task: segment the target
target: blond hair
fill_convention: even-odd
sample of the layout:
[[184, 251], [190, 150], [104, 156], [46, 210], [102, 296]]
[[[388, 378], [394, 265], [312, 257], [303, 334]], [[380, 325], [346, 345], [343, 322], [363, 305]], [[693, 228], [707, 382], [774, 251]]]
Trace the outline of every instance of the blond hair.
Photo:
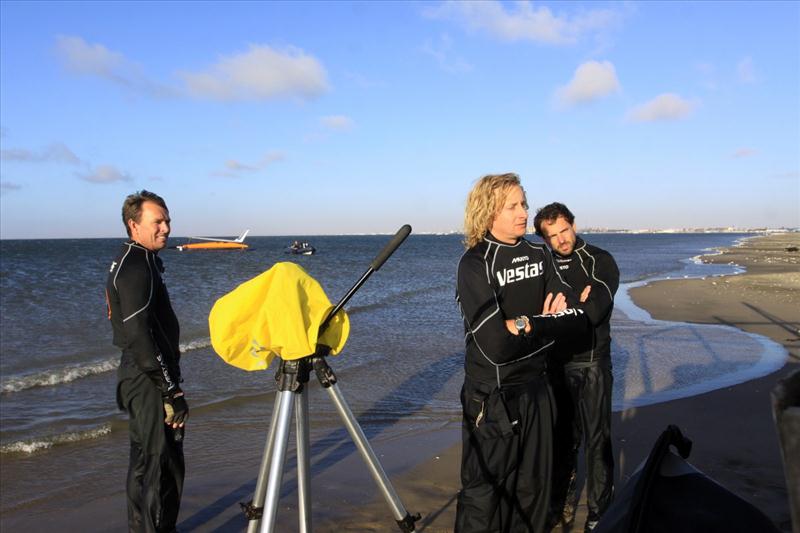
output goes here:
[[484, 176], [477, 181], [468, 195], [465, 211], [464, 226], [464, 243], [466, 248], [470, 248], [479, 243], [490, 228], [497, 214], [501, 210], [506, 197], [513, 187], [521, 187], [518, 175], [513, 173], [490, 175]]

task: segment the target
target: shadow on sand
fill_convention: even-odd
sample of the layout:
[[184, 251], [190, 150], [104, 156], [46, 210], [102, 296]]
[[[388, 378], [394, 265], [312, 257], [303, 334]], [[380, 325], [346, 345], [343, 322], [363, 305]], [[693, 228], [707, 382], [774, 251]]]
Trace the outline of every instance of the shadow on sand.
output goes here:
[[[369, 441], [395, 423], [398, 419], [412, 416], [428, 405], [452, 375], [461, 370], [464, 356], [462, 352], [446, 356], [408, 377], [394, 389], [383, 396], [368, 410], [361, 414], [358, 418], [374, 421], [361, 428]], [[357, 450], [346, 429], [342, 427], [324, 436], [316, 442], [312, 442], [310, 453], [312, 478], [331, 468]], [[182, 521], [177, 527], [182, 531], [194, 531], [227, 511], [238, 502], [245, 502], [252, 499], [257, 479], [255, 478], [211, 502], [208, 506]], [[296, 457], [288, 455], [284, 467], [284, 480], [280, 497], [286, 497], [296, 491], [295, 484], [285, 482], [293, 477], [289, 473], [296, 471]], [[246, 529], [248, 522], [243, 513], [238, 513], [214, 531], [226, 532]], [[384, 415], [388, 412], [399, 414], [395, 417], [388, 418]], [[424, 378], [431, 375], [440, 376], [435, 380]], [[413, 389], [414, 394], [398, 394]]]

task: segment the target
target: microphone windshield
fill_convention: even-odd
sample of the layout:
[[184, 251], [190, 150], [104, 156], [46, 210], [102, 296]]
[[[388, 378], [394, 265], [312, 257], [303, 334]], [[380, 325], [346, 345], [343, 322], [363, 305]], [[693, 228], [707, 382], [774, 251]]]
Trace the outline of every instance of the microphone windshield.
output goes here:
[[392, 239], [375, 258], [370, 265], [373, 270], [377, 271], [384, 263], [404, 241], [412, 231], [411, 225], [405, 224], [398, 231]]

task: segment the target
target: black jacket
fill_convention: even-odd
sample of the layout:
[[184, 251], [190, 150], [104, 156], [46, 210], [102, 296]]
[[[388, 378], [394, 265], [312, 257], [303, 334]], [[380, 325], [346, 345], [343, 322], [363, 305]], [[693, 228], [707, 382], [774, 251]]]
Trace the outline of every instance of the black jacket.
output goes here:
[[566, 362], [584, 363], [609, 360], [611, 340], [610, 331], [610, 323], [613, 307], [614, 297], [619, 285], [619, 270], [613, 257], [606, 251], [587, 243], [577, 236], [574, 252], [565, 258], [552, 251], [556, 266], [561, 276], [572, 288], [578, 296], [588, 284], [592, 286], [588, 300], [578, 306], [584, 310], [591, 324], [593, 332], [591, 342], [571, 344], [567, 354], [559, 347], [559, 360]]
[[[501, 243], [488, 233], [482, 241], [465, 252], [459, 263], [457, 275], [457, 299], [464, 322], [466, 347], [465, 374], [472, 380], [496, 385], [525, 383], [540, 375], [546, 366], [545, 355], [554, 342], [574, 336], [587, 337], [589, 327], [584, 312], [573, 307], [557, 315], [541, 316], [546, 294], [564, 292], [572, 303], [576, 301], [569, 286], [561, 279], [554, 265], [552, 256], [546, 247], [521, 239], [514, 245]], [[531, 336], [510, 334], [504, 321], [521, 315], [529, 316], [533, 329]]]
[[132, 240], [123, 245], [120, 253], [111, 264], [106, 285], [109, 318], [113, 328], [113, 343], [122, 350], [121, 362], [118, 373], [120, 381], [143, 373], [153, 380], [163, 394], [174, 391], [181, 382], [179, 342], [180, 329], [177, 318], [172, 308], [167, 290], [162, 278], [163, 264], [157, 255]]

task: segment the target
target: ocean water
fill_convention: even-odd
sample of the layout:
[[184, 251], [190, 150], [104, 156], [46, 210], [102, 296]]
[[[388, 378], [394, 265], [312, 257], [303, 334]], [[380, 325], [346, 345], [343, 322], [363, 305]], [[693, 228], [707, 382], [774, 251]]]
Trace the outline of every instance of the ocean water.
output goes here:
[[[118, 351], [113, 347], [104, 298], [105, 277], [121, 239], [0, 241], [0, 482], [0, 515], [44, 505], [67, 505], [121, 491], [127, 463], [127, 422], [114, 404]], [[457, 425], [460, 420], [459, 391], [463, 377], [463, 330], [454, 298], [456, 265], [463, 250], [459, 236], [412, 235], [348, 302], [352, 333], [342, 354], [328, 360], [339, 378], [340, 389], [370, 440], [392, 440], [407, 434]], [[206, 318], [216, 299], [280, 261], [296, 261], [321, 283], [332, 302], [337, 302], [364, 272], [390, 236], [299, 236], [295, 237], [253, 237], [247, 252], [182, 252], [164, 249], [165, 277], [181, 327], [182, 368], [192, 416], [185, 450], [192, 462], [221, 473], [245, 460], [257, 468], [274, 399], [274, 366], [263, 372], [247, 372], [225, 364], [211, 349]], [[766, 374], [782, 366], [785, 352], [773, 342], [726, 327], [654, 321], [628, 299], [625, 287], [648, 280], [670, 277], [732, 275], [739, 271], [734, 265], [704, 265], [695, 258], [706, 250], [733, 244], [744, 235], [728, 234], [588, 234], [588, 241], [612, 252], [620, 266], [622, 281], [613, 318], [614, 409], [642, 405], [699, 393]], [[311, 411], [312, 473], [329, 467], [353, 451], [329, 400], [315, 383], [310, 389]], [[319, 250], [315, 256], [287, 256], [282, 250], [294, 238], [310, 241]]]

